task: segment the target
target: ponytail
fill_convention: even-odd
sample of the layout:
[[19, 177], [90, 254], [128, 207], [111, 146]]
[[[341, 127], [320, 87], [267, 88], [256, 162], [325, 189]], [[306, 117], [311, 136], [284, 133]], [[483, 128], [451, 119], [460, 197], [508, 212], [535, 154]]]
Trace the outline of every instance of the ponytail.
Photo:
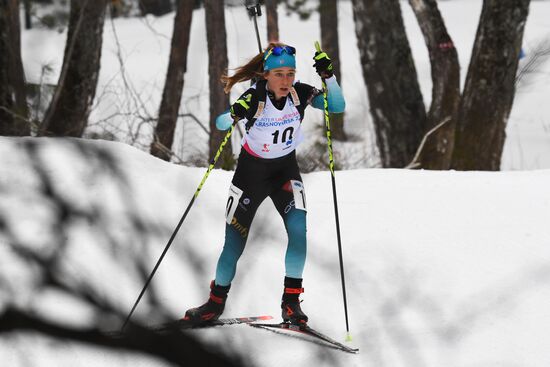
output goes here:
[[278, 46], [285, 46], [285, 44], [277, 42], [271, 42], [268, 46], [263, 52], [258, 54], [251, 59], [245, 64], [235, 69], [235, 73], [231, 76], [228, 76], [228, 72], [227, 69], [222, 76], [221, 81], [224, 86], [224, 91], [227, 95], [234, 85], [240, 82], [243, 82], [254, 79], [258, 79], [259, 80], [264, 79], [264, 60], [263, 60], [265, 51], [273, 47]]
[[255, 56], [245, 64], [235, 69], [235, 73], [231, 76], [228, 76], [227, 70], [222, 76], [221, 79], [222, 84], [224, 84], [224, 91], [227, 95], [234, 85], [238, 83], [250, 80], [256, 78], [263, 79], [263, 52]]

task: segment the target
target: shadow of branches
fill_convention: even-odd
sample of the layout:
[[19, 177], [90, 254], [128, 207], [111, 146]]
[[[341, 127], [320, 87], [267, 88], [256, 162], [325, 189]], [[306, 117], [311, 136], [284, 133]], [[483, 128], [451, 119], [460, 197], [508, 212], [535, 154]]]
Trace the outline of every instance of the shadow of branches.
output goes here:
[[[123, 162], [102, 144], [73, 139], [39, 139], [25, 138], [7, 140], [10, 144], [8, 164], [0, 169], [0, 339], [23, 333], [73, 342], [78, 342], [110, 349], [149, 355], [174, 365], [182, 366], [191, 363], [224, 366], [240, 366], [248, 364], [244, 358], [234, 353], [197, 339], [192, 335], [173, 330], [162, 332], [154, 331], [149, 326], [176, 318], [164, 303], [158, 285], [152, 283], [140, 305], [140, 312], [134, 317], [124, 333], [118, 332], [130, 308], [129, 299], [136, 295], [151, 271], [151, 261], [158, 255], [159, 247], [158, 238], [168, 238], [172, 223], [162, 224], [142, 214], [134, 184], [128, 180]], [[184, 247], [173, 254], [193, 264], [198, 277], [202, 277], [200, 260], [195, 252]]]

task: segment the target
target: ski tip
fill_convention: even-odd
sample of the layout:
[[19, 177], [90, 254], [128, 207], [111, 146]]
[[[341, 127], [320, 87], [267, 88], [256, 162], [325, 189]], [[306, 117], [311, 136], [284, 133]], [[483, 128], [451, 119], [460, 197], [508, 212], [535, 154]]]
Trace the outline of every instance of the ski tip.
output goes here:
[[347, 332], [345, 340], [347, 342], [351, 342], [352, 340], [352, 338], [351, 333]]
[[269, 315], [264, 315], [266, 316], [261, 316], [257, 318], [260, 320], [269, 320], [273, 319], [273, 317]]

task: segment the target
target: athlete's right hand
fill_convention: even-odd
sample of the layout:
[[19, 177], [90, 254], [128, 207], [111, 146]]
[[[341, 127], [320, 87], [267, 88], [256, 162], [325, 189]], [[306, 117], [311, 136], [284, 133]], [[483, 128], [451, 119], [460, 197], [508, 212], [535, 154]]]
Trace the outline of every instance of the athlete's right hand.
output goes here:
[[246, 117], [251, 106], [252, 94], [250, 93], [246, 93], [248, 94], [243, 95], [231, 106], [230, 111], [233, 118], [238, 117], [239, 119], [243, 119]]

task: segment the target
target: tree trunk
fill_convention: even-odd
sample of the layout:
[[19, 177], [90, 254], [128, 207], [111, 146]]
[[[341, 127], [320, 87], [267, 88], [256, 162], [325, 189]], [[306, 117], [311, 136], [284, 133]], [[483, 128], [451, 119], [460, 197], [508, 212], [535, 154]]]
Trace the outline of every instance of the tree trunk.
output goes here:
[[382, 166], [401, 168], [411, 161], [426, 129], [426, 113], [409, 44], [405, 32], [400, 6], [398, 0], [353, 0], [353, 8], [356, 31], [364, 79], [367, 87], [371, 110]]
[[103, 30], [107, 0], [72, 0], [67, 39], [65, 48], [63, 64], [57, 87], [41, 127], [41, 135], [49, 135], [81, 137], [86, 127], [96, 91], [99, 73]]
[[278, 0], [265, 0], [265, 10], [267, 22], [267, 36], [268, 42], [279, 42], [278, 16], [277, 10], [278, 4]]
[[[341, 86], [342, 84], [339, 51], [338, 24], [338, 11], [337, 0], [320, 0], [320, 16], [321, 38], [322, 49], [328, 54], [332, 62], [334, 73], [338, 79]], [[346, 138], [343, 125], [344, 121], [344, 114], [330, 114], [331, 128], [332, 137], [336, 140], [344, 141]]]
[[170, 0], [139, 0], [139, 7], [141, 12], [143, 16], [150, 14], [157, 16], [161, 16], [171, 12], [172, 10], [172, 5]]
[[449, 35], [442, 17], [439, 11], [435, 0], [408, 0], [415, 14], [426, 42], [430, 57], [432, 78], [432, 102], [428, 113], [427, 126], [429, 130], [436, 128], [424, 144], [418, 162], [420, 168], [445, 170], [450, 168], [454, 139], [455, 117], [460, 99], [460, 69], [457, 52]]
[[[215, 118], [229, 107], [229, 96], [224, 93], [220, 78], [228, 66], [225, 24], [224, 9], [224, 1], [220, 0], [205, 0], [205, 10], [209, 64], [210, 120], [209, 155], [210, 159], [214, 157], [226, 133], [217, 129], [215, 123]], [[234, 161], [232, 151], [231, 144], [227, 144], [218, 162], [218, 166], [227, 169], [232, 169], [234, 165]]]
[[30, 135], [30, 126], [27, 120], [28, 116], [28, 109], [26, 101], [25, 84], [25, 80], [21, 57], [19, 12], [19, 0], [4, 0], [0, 2], [0, 135], [19, 136]]
[[501, 157], [505, 139], [505, 130], [515, 93], [515, 80], [524, 30], [529, 8], [529, 0], [484, 0], [483, 6], [473, 51], [462, 97], [460, 103], [457, 120], [455, 146], [453, 154], [452, 168], [459, 170], [486, 170], [495, 171], [500, 169]]
[[194, 0], [178, 0], [172, 38], [171, 49], [168, 68], [161, 104], [159, 110], [159, 116], [157, 125], [155, 129], [155, 137], [150, 150], [151, 154], [159, 158], [169, 161], [171, 156], [170, 151], [172, 147], [175, 129], [181, 100], [184, 81], [184, 75], [186, 71], [187, 58]]

